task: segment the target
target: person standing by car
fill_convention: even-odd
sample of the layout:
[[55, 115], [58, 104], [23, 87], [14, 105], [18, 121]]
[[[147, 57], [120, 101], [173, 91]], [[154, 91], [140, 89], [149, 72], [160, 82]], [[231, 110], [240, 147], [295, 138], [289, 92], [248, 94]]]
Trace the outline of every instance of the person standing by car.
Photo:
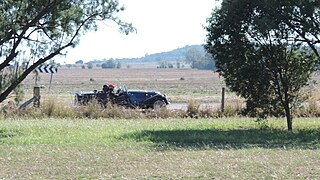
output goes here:
[[104, 86], [103, 84], [102, 92], [104, 93], [108, 93], [109, 89], [109, 87], [105, 84]]
[[116, 85], [112, 84], [110, 84], [108, 85], [109, 91], [109, 92], [114, 93], [116, 88]]

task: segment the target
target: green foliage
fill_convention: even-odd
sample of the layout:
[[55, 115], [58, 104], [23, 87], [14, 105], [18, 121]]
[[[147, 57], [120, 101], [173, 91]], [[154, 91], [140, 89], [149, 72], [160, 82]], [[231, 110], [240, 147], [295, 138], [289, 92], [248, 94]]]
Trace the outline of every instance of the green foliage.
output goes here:
[[[319, 3], [312, 2], [287, 0], [279, 1], [272, 0], [254, 1], [245, 0], [235, 1], [230, 1], [224, 0], [220, 9], [214, 11], [208, 21], [207, 32], [207, 43], [205, 47], [215, 58], [217, 67], [221, 72], [231, 90], [236, 92], [247, 100], [247, 111], [254, 114], [256, 108], [260, 108], [267, 113], [280, 116], [286, 114], [288, 121], [288, 129], [292, 122], [291, 111], [295, 106], [299, 98], [301, 88], [307, 85], [309, 79], [319, 60], [314, 55], [318, 55], [314, 48], [314, 44], [318, 43], [316, 39], [319, 39], [319, 27], [314, 24], [320, 21], [319, 9], [314, 7], [319, 7]], [[296, 26], [296, 23], [302, 23], [311, 28], [307, 29], [300, 26]], [[307, 43], [310, 48], [305, 48]], [[313, 20], [309, 22], [309, 17]], [[309, 33], [308, 37], [304, 36]], [[311, 53], [312, 49], [314, 54]]]
[[[20, 83], [39, 65], [48, 61], [60, 54], [65, 49], [69, 47], [73, 47], [78, 44], [81, 35], [89, 31], [93, 31], [97, 30], [99, 21], [112, 21], [119, 25], [119, 30], [124, 33], [127, 34], [135, 30], [131, 25], [120, 20], [117, 14], [124, 9], [117, 0], [104, 0], [88, 1], [76, 0], [72, 1], [64, 0], [58, 0], [44, 1], [38, 0], [32, 1], [24, 0], [18, 1], [8, 0], [6, 1], [0, 1], [0, 69], [0, 103], [16, 88], [16, 86]], [[17, 75], [16, 71], [22, 72]]]
[[84, 63], [83, 60], [79, 60], [74, 63], [77, 64], [82, 65]]
[[177, 70], [178, 69], [182, 68], [181, 67], [181, 64], [178, 60], [176, 63]]
[[19, 104], [24, 98], [24, 89], [23, 84], [19, 84], [14, 90], [14, 94], [15, 96], [14, 101], [17, 103], [15, 104]]
[[116, 67], [118, 69], [122, 68], [121, 67], [121, 63], [119, 62], [117, 62]]
[[113, 59], [111, 59], [101, 64], [101, 68], [104, 69], [106, 69], [115, 68], [117, 64], [116, 63]]
[[93, 69], [93, 65], [90, 61], [88, 64], [87, 62], [87, 68], [89, 69]]
[[[0, 71], [0, 92], [6, 89], [11, 84], [15, 81], [16, 81], [18, 77], [22, 74], [22, 72], [25, 67], [25, 65], [22, 65], [20, 68], [18, 64], [16, 64], [13, 66], [6, 67], [3, 71]], [[18, 104], [23, 100], [24, 96], [24, 91], [23, 86], [24, 85], [20, 84], [13, 90], [14, 100], [15, 101], [17, 105]]]
[[215, 63], [211, 55], [205, 52], [202, 52], [195, 48], [192, 48], [187, 51], [185, 57], [186, 55], [186, 62], [191, 64], [191, 67], [197, 69], [202, 69], [211, 70], [215, 69]]
[[158, 64], [160, 65], [156, 67], [159, 68], [168, 68], [172, 69], [173, 68], [173, 64], [169, 62], [166, 61], [162, 61]]

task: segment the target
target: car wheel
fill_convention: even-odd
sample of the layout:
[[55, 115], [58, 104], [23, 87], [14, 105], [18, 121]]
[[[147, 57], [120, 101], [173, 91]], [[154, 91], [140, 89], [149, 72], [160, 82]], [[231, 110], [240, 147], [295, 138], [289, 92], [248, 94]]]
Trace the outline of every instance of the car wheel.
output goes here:
[[162, 108], [166, 106], [166, 103], [164, 101], [160, 100], [156, 100], [153, 104], [153, 109], [158, 109]]

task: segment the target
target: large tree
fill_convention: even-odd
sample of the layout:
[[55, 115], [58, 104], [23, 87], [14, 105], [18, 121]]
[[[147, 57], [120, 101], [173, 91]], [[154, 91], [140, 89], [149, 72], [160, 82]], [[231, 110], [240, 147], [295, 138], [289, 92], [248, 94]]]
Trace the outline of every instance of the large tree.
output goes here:
[[319, 53], [316, 45], [320, 42], [320, 23], [319, 2], [314, 1], [296, 0], [263, 0], [259, 1], [245, 0], [224, 0], [220, 9], [214, 10], [211, 17], [208, 20], [209, 24], [207, 27], [207, 42], [205, 46], [208, 52], [214, 56], [217, 68], [221, 70], [222, 74], [231, 90], [236, 92], [243, 97], [247, 99], [247, 110], [253, 112], [258, 109], [262, 109], [266, 113], [277, 115], [285, 115], [287, 119], [288, 129], [292, 130], [292, 116], [291, 111], [297, 101], [302, 87], [306, 85], [317, 63], [315, 56], [319, 57]]
[[190, 64], [191, 66], [191, 68], [198, 69], [210, 70], [214, 70], [215, 68], [214, 60], [213, 60], [212, 56], [205, 51], [204, 52], [196, 48], [190, 48], [185, 54], [186, 62]]
[[0, 102], [4, 101], [7, 97], [26, 77], [30, 73], [39, 65], [47, 61], [60, 54], [68, 47], [74, 47], [79, 41], [80, 36], [89, 31], [97, 30], [99, 21], [112, 21], [118, 25], [121, 32], [128, 34], [134, 30], [131, 24], [121, 21], [118, 16], [119, 12], [124, 10], [117, 0], [24, 0], [5, 0], [0, 2], [0, 95]]

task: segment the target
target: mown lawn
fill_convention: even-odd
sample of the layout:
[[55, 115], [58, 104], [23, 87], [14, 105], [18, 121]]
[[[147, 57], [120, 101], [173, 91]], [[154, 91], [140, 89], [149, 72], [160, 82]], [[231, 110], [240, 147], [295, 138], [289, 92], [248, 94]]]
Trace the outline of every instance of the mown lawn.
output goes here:
[[294, 119], [294, 132], [286, 131], [285, 119], [273, 119], [269, 121], [268, 127], [261, 131], [253, 119], [243, 118], [228, 119], [139, 119], [135, 120], [117, 119], [42, 119], [34, 120], [28, 119], [0, 120], [0, 179], [107, 179], [111, 178], [120, 179], [178, 179], [182, 178], [219, 179], [320, 179], [320, 119]]

